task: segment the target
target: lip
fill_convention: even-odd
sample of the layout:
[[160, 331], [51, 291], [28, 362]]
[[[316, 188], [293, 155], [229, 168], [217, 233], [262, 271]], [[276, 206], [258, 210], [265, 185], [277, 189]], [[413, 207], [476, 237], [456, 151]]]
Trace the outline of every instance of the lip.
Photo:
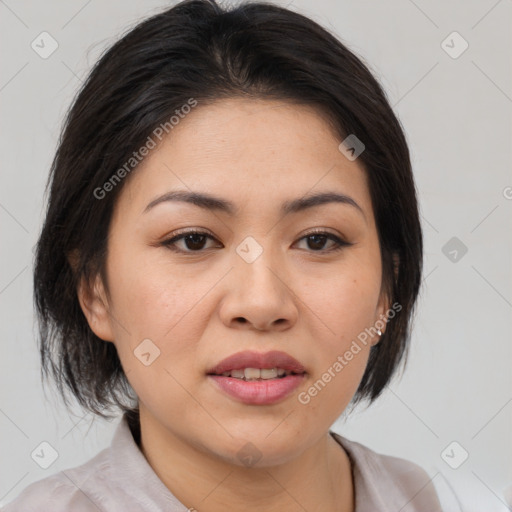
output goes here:
[[207, 375], [220, 375], [227, 371], [244, 369], [245, 368], [256, 368], [263, 369], [280, 368], [297, 373], [306, 373], [303, 365], [298, 361], [287, 353], [280, 351], [271, 351], [264, 353], [260, 353], [253, 351], [242, 351], [234, 354], [226, 358], [207, 371]]
[[[307, 372], [302, 364], [287, 353], [280, 351], [272, 351], [264, 353], [260, 353], [253, 351], [243, 351], [227, 357], [207, 372], [208, 378], [224, 393], [238, 401], [250, 405], [270, 405], [282, 401], [296, 389], [304, 380]], [[245, 381], [240, 379], [222, 376], [222, 373], [233, 370], [239, 370], [246, 368], [256, 368], [263, 369], [280, 368], [294, 372], [293, 374], [280, 378], [264, 380]]]
[[274, 404], [283, 400], [289, 395], [302, 383], [307, 374], [293, 374], [286, 377], [266, 380], [245, 381], [241, 379], [216, 375], [208, 375], [208, 378], [216, 384], [216, 387], [235, 400], [248, 405], [269, 405]]

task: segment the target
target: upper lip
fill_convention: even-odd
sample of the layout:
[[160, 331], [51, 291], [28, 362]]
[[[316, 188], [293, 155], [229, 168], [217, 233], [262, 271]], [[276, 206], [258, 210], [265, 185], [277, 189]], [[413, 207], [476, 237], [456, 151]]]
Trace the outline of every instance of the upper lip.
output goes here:
[[233, 370], [238, 370], [248, 368], [255, 368], [264, 369], [279, 368], [297, 373], [305, 373], [305, 368], [301, 363], [287, 353], [280, 351], [271, 351], [264, 353], [260, 353], [253, 351], [242, 351], [234, 354], [224, 359], [216, 365], [207, 371], [207, 374], [213, 374], [220, 375], [225, 372]]

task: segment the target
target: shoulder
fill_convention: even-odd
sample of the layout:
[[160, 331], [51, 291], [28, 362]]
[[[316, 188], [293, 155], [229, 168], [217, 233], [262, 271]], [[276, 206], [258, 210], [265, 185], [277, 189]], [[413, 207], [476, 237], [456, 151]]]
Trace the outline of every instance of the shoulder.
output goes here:
[[98, 511], [97, 504], [101, 503], [102, 498], [90, 490], [95, 487], [94, 483], [104, 481], [108, 468], [107, 449], [104, 449], [84, 464], [71, 468], [66, 469], [30, 484], [12, 501], [0, 509], [4, 512], [40, 512], [43, 502], [45, 510], [55, 512], [81, 512]]
[[402, 512], [472, 512], [476, 511], [497, 512], [505, 512], [509, 509], [505, 502], [506, 498], [484, 489], [480, 492], [476, 486], [462, 474], [449, 473], [449, 477], [441, 466], [431, 466], [431, 477], [424, 468], [409, 460], [379, 453], [362, 444], [332, 432], [333, 436], [345, 449], [351, 460], [356, 491], [356, 500], [359, 491], [359, 508], [356, 507], [357, 512], [371, 512], [375, 510], [382, 512], [394, 512], [398, 509]]
[[333, 432], [333, 436], [344, 448], [349, 456], [352, 464], [357, 504], [360, 507], [355, 510], [365, 512], [376, 507], [380, 510], [385, 511], [397, 509], [403, 512], [422, 512], [427, 510], [431, 512], [460, 512], [459, 508], [444, 509], [438, 493], [432, 479], [424, 468], [413, 462], [402, 458], [379, 453], [364, 445], [341, 436]]
[[379, 474], [381, 477], [385, 475], [393, 478], [398, 484], [409, 483], [419, 480], [424, 481], [429, 479], [427, 472], [419, 465], [409, 460], [376, 452], [367, 446], [355, 441], [343, 437], [338, 434], [334, 434], [348, 452], [354, 462], [357, 462], [358, 470], [365, 475]]

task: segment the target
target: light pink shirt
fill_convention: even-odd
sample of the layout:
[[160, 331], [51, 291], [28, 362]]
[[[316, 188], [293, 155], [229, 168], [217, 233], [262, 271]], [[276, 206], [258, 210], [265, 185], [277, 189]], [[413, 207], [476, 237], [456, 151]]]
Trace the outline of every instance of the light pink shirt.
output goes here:
[[[150, 512], [188, 512], [188, 508], [177, 499], [158, 477], [145, 458], [133, 436], [125, 415], [116, 429], [110, 446], [82, 465], [61, 471], [27, 486], [16, 499], [3, 508], [3, 512], [115, 512], [145, 511]], [[417, 465], [404, 459], [380, 454], [361, 444], [347, 439], [331, 431], [335, 440], [344, 447], [349, 456], [352, 466], [355, 494], [355, 512], [465, 512], [458, 503], [457, 496], [446, 486], [441, 494], [434, 486], [433, 482], [425, 471]]]

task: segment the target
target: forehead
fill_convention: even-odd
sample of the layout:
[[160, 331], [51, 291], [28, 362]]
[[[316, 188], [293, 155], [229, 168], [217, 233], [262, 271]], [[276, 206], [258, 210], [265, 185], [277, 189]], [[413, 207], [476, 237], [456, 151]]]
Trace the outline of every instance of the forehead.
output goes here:
[[331, 127], [325, 115], [313, 107], [274, 100], [234, 99], [219, 100], [207, 105], [198, 104], [190, 113], [183, 117], [141, 163], [125, 187], [132, 206], [145, 206], [154, 197], [170, 190], [207, 191], [230, 199], [239, 208], [253, 201], [260, 204], [300, 197], [310, 193], [329, 190], [350, 195], [366, 210], [371, 211], [366, 172], [361, 162], [348, 160], [338, 149], [342, 139]]

